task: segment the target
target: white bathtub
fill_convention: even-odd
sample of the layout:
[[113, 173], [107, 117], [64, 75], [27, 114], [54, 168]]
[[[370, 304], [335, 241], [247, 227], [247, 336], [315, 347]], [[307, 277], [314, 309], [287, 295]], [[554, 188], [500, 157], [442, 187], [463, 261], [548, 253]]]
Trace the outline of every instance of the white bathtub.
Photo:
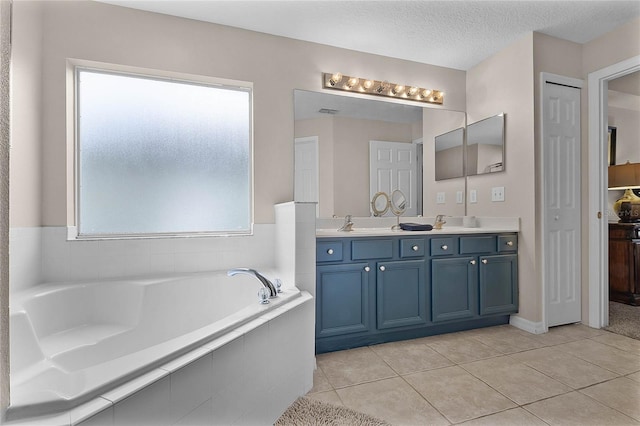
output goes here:
[[[206, 349], [209, 344], [237, 332], [238, 328], [252, 323], [257, 327], [275, 317], [274, 312], [287, 312], [287, 305], [299, 305], [312, 297], [293, 287], [285, 287], [279, 296], [266, 305], [258, 304], [257, 293], [261, 283], [253, 277], [246, 275], [227, 276], [225, 271], [148, 279], [41, 285], [11, 297], [11, 404], [6, 416], [9, 420], [66, 411], [95, 399], [190, 352]], [[304, 332], [313, 334], [313, 328]]]

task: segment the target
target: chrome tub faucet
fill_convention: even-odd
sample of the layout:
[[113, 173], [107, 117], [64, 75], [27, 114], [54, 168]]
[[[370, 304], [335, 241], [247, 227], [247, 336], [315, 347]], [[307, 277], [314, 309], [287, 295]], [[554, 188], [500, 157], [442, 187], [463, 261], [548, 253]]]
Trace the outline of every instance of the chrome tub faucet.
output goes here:
[[228, 271], [226, 275], [231, 276], [238, 274], [242, 274], [251, 275], [258, 279], [264, 287], [269, 290], [269, 298], [273, 298], [277, 297], [278, 290], [277, 290], [275, 285], [268, 279], [253, 269], [247, 268], [235, 268]]

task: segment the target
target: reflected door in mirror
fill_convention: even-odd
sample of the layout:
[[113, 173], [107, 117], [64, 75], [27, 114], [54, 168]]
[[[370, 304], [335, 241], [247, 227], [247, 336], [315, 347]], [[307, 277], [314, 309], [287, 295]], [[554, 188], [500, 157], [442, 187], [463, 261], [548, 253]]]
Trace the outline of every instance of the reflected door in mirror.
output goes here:
[[417, 199], [416, 183], [418, 171], [416, 160], [416, 145], [409, 143], [404, 143], [381, 141], [370, 141], [370, 193], [372, 198], [377, 192], [385, 192], [389, 194], [396, 190], [400, 190], [405, 194], [406, 200], [406, 213], [409, 217], [417, 215], [416, 199]]

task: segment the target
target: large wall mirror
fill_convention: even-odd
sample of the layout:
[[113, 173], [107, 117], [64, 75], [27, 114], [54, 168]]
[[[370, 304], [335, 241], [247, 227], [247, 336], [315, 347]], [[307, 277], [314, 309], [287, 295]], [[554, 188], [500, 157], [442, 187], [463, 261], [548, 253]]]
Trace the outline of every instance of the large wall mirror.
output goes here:
[[[435, 212], [423, 211], [423, 194], [429, 194], [429, 183], [433, 181], [433, 154], [435, 137], [465, 127], [466, 113], [379, 100], [299, 90], [294, 90], [295, 116], [295, 167], [294, 200], [299, 201], [318, 201], [318, 217], [344, 216], [348, 214], [362, 217], [371, 215], [371, 196], [372, 180], [377, 181], [378, 189], [390, 193], [399, 188], [407, 195], [407, 215], [418, 214], [429, 215]], [[400, 152], [405, 152], [404, 147], [415, 145], [416, 159], [424, 154], [424, 160], [415, 165], [416, 180], [404, 179], [403, 170], [384, 172], [382, 164], [376, 177], [371, 166], [373, 159], [370, 155], [370, 146], [386, 146], [375, 142], [393, 142]], [[384, 162], [385, 151], [381, 150], [375, 157]], [[464, 181], [460, 179], [460, 190], [464, 190]], [[386, 177], [399, 176], [395, 184], [393, 177]]]

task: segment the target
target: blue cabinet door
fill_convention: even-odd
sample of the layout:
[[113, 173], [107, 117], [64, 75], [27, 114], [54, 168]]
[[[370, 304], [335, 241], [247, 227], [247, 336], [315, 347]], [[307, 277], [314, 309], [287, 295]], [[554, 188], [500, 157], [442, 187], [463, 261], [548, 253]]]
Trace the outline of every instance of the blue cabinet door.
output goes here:
[[316, 268], [316, 338], [339, 335], [348, 333], [365, 332], [370, 330], [370, 318], [369, 302], [370, 292], [368, 263], [355, 263], [349, 264], [320, 266]]
[[454, 258], [433, 259], [431, 265], [431, 300], [432, 322], [438, 322], [471, 318], [477, 314], [477, 294], [478, 272], [477, 261], [475, 257], [458, 257]]
[[425, 260], [407, 260], [401, 261], [378, 262], [376, 274], [377, 329], [385, 329], [406, 326], [413, 326], [427, 324], [429, 319], [427, 299], [427, 282], [425, 274]]
[[517, 255], [507, 255], [481, 256], [479, 267], [479, 289], [480, 315], [484, 315], [514, 313], [518, 311], [517, 259]]

